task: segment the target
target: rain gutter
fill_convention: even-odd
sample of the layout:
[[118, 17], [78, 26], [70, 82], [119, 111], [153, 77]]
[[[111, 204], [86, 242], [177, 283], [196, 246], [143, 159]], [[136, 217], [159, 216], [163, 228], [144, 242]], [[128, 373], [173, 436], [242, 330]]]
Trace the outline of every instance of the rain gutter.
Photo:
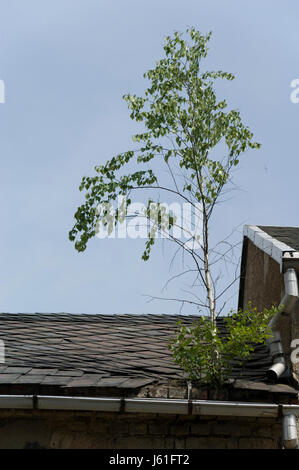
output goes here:
[[95, 411], [125, 413], [154, 413], [182, 415], [215, 416], [232, 416], [264, 418], [278, 418], [282, 415], [283, 421], [282, 437], [284, 448], [288, 449], [293, 448], [298, 448], [298, 441], [296, 423], [299, 412], [299, 405], [269, 404], [203, 400], [169, 399], [115, 398], [98, 397], [94, 398], [88, 397], [56, 396], [28, 395], [0, 395], [0, 409], [21, 409], [79, 411]]

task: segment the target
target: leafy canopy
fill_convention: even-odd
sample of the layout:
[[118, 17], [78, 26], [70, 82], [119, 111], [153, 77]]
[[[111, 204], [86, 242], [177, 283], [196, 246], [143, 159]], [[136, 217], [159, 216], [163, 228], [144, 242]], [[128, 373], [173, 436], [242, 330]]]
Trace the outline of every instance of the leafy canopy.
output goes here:
[[[190, 381], [199, 381], [217, 387], [221, 387], [229, 377], [232, 369], [233, 360], [236, 364], [241, 365], [245, 360], [249, 358], [254, 349], [255, 345], [264, 343], [272, 334], [268, 325], [270, 320], [278, 310], [275, 306], [260, 312], [249, 303], [245, 309], [222, 318], [226, 332], [225, 334], [206, 317], [200, 317], [198, 321], [190, 328], [182, 325], [182, 321], [178, 322], [176, 333], [171, 339], [168, 346], [172, 352], [175, 363], [179, 365], [185, 372]], [[215, 354], [217, 350], [217, 360], [214, 360]]]
[[[207, 46], [211, 33], [203, 35], [193, 27], [185, 31], [191, 43], [184, 39], [183, 34], [176, 32], [171, 36], [166, 37], [164, 48], [164, 57], [158, 61], [155, 67], [143, 75], [150, 82], [143, 98], [130, 93], [124, 96], [129, 108], [131, 119], [144, 124], [144, 131], [133, 136], [133, 141], [141, 146], [119, 154], [109, 160], [106, 164], [97, 166], [95, 175], [91, 177], [83, 177], [79, 190], [85, 190], [85, 203], [78, 208], [75, 214], [75, 223], [69, 234], [70, 240], [75, 242], [75, 249], [80, 252], [84, 251], [90, 238], [95, 236], [98, 224], [107, 224], [107, 220], [97, 210], [98, 204], [107, 203], [107, 213], [111, 204], [119, 196], [126, 196], [128, 209], [131, 203], [131, 195], [135, 190], [147, 188], [163, 190], [176, 195], [185, 202], [204, 204], [205, 216], [209, 218], [223, 187], [228, 181], [231, 169], [239, 163], [240, 154], [251, 148], [258, 148], [260, 145], [252, 140], [253, 136], [248, 127], [243, 126], [238, 110], [227, 110], [227, 104], [225, 100], [218, 101], [214, 89], [214, 83], [216, 79], [234, 80], [233, 74], [220, 71], [201, 71], [201, 63], [207, 54]], [[180, 169], [182, 178], [172, 188], [161, 185], [154, 169], [154, 164], [157, 160], [165, 162], [174, 180], [174, 173], [171, 169], [171, 165], [176, 165]], [[211, 152], [220, 142], [224, 142], [226, 147], [226, 155], [221, 161], [212, 157]], [[151, 230], [143, 256], [144, 261], [148, 259], [155, 239]], [[126, 174], [124, 170], [128, 163], [133, 163], [134, 169], [140, 165], [140, 169]], [[115, 225], [121, 216], [116, 210]], [[153, 202], [152, 197], [148, 202], [148, 208]], [[175, 222], [170, 218], [170, 227]]]

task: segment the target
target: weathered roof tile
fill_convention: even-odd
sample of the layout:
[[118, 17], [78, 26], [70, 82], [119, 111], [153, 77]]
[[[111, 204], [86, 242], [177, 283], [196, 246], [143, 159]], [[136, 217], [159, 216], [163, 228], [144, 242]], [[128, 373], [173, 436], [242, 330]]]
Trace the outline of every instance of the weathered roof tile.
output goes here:
[[18, 374], [12, 374], [0, 373], [0, 384], [10, 384], [16, 382], [16, 380], [21, 376]]
[[299, 251], [299, 227], [291, 227], [263, 226], [259, 226], [259, 228], [272, 237], [279, 241], [284, 243], [292, 248], [296, 251]]
[[[0, 338], [5, 341], [5, 354], [6, 362], [0, 369], [0, 383], [4, 384], [15, 383], [24, 385], [28, 384], [55, 385], [67, 388], [90, 387], [138, 388], [155, 381], [184, 378], [184, 374], [174, 362], [167, 346], [180, 318], [185, 325], [191, 325], [199, 318], [194, 316], [160, 315], [118, 315], [56, 314], [5, 314], [0, 314]], [[258, 346], [251, 360], [247, 362], [241, 370], [238, 364], [233, 364], [232, 377], [249, 379], [262, 382], [265, 378], [265, 372], [272, 363], [266, 346]], [[218, 321], [218, 326], [221, 332], [225, 324], [221, 317]]]
[[85, 374], [81, 377], [72, 378], [67, 384], [66, 387], [70, 388], [75, 387], [93, 387], [97, 386], [98, 383], [101, 378], [101, 376], [97, 374]]

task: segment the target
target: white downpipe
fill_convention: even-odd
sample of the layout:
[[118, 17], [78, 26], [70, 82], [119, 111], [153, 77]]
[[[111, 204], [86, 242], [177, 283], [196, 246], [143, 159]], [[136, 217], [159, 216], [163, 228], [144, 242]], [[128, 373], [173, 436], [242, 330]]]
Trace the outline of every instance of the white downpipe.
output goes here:
[[[267, 374], [268, 379], [274, 382], [282, 375], [286, 368], [286, 362], [284, 357], [279, 326], [280, 313], [277, 313], [272, 319], [269, 324], [269, 326], [272, 330], [273, 336], [267, 341], [273, 361], [273, 365], [268, 369]], [[291, 315], [298, 299], [298, 284], [296, 270], [293, 268], [288, 268], [284, 274], [285, 294], [279, 305], [284, 307], [283, 314]]]
[[297, 425], [297, 419], [296, 414], [292, 413], [286, 413], [283, 418], [283, 444], [286, 449], [298, 449]]

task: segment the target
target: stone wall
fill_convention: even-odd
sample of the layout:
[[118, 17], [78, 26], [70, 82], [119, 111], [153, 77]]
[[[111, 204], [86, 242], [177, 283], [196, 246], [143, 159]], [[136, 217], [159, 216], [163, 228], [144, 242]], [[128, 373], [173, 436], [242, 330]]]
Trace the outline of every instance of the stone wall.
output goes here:
[[265, 418], [210, 417], [146, 414], [129, 414], [90, 412], [76, 412], [29, 410], [18, 411], [12, 410], [0, 410], [0, 449], [12, 448], [89, 449], [236, 449], [256, 449], [281, 448], [281, 420]]

